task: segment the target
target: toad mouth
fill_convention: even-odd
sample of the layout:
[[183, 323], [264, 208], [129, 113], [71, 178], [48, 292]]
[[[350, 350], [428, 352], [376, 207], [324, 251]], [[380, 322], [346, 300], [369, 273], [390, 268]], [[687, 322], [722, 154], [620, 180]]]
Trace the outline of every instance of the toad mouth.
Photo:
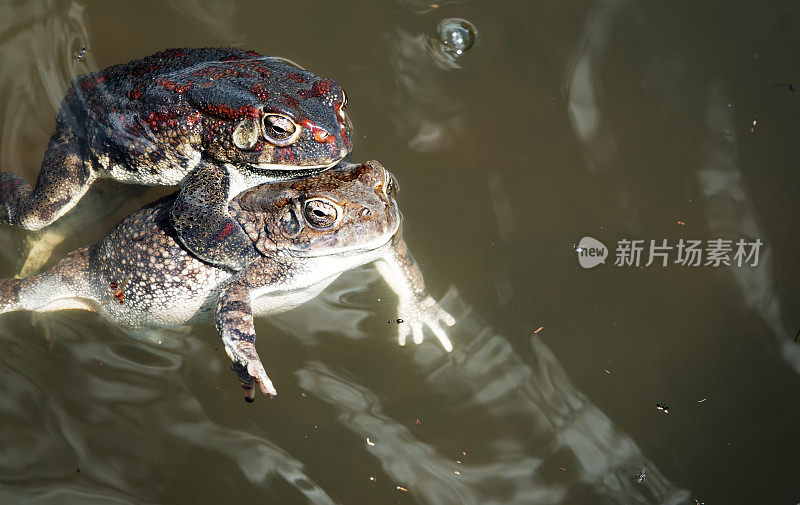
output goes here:
[[249, 163], [250, 166], [263, 170], [275, 171], [292, 172], [308, 170], [308, 171], [328, 169], [338, 164], [344, 158], [341, 158], [326, 164], [310, 165], [292, 165], [268, 163]]

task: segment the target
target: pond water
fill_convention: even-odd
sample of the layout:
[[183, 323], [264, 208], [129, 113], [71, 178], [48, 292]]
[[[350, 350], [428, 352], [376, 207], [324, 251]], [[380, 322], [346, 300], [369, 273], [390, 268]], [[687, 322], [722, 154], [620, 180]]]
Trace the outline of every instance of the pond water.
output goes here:
[[[8, 314], [0, 317], [0, 503], [257, 503], [588, 504], [800, 503], [800, 439], [796, 431], [800, 389], [800, 347], [793, 342], [800, 328], [799, 143], [800, 94], [796, 47], [800, 47], [800, 4], [788, 1], [753, 4], [603, 0], [571, 2], [471, 1], [230, 2], [209, 0], [83, 3], [38, 0], [0, 4], [0, 168], [34, 180], [60, 103], [71, 77], [172, 47], [231, 45], [286, 57], [344, 84], [355, 129], [354, 160], [378, 159], [399, 178], [405, 238], [424, 272], [429, 290], [459, 322], [449, 331], [456, 350], [446, 355], [431, 336], [420, 346], [397, 347], [393, 296], [371, 266], [349, 272], [312, 302], [285, 314], [257, 320], [258, 349], [281, 395], [245, 404], [212, 324], [183, 330], [124, 332], [90, 313]], [[73, 249], [95, 242], [123, 216], [167, 191], [99, 183], [71, 214], [38, 233], [0, 229], [0, 276], [29, 275]], [[478, 32], [473, 48], [459, 55], [438, 45], [437, 26], [448, 17], [468, 20]], [[690, 240], [700, 240], [701, 265], [680, 261]], [[591, 251], [608, 254], [604, 263], [589, 267]]]

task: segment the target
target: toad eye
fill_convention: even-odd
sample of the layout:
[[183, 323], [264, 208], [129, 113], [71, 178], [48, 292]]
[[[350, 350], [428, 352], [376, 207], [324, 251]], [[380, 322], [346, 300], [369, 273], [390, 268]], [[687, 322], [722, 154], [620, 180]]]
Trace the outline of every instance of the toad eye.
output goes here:
[[274, 113], [264, 114], [263, 123], [263, 132], [266, 140], [273, 144], [280, 146], [284, 146], [292, 144], [297, 138], [300, 132], [299, 128], [291, 119], [284, 115]]
[[313, 199], [306, 202], [304, 209], [304, 215], [307, 221], [315, 228], [328, 228], [332, 226], [336, 223], [339, 213], [337, 206], [329, 201], [321, 199]]

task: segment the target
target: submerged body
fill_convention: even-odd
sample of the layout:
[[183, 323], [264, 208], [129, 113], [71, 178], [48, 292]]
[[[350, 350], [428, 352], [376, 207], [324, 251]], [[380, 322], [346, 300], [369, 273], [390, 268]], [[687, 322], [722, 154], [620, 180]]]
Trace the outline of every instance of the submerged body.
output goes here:
[[256, 258], [243, 254], [248, 238], [227, 212], [227, 202], [242, 190], [266, 182], [312, 175], [336, 164], [351, 152], [349, 121], [345, 117], [346, 97], [339, 84], [286, 63], [281, 59], [232, 48], [170, 49], [139, 60], [77, 77], [63, 100], [35, 188], [31, 188], [21, 177], [7, 173], [0, 174], [0, 222], [36, 230], [51, 223], [73, 207], [97, 177], [106, 177], [129, 183], [152, 185], [182, 185], [171, 211], [171, 221], [182, 244], [202, 260], [237, 270]]
[[400, 236], [401, 216], [395, 201], [394, 179], [377, 161], [359, 165], [343, 165], [308, 179], [264, 185], [242, 192], [230, 204], [231, 214], [243, 228], [257, 259], [238, 272], [211, 265], [193, 256], [180, 244], [170, 224], [169, 213], [173, 196], [131, 214], [95, 246], [75, 251], [47, 272], [27, 279], [0, 280], [0, 311], [82, 309], [100, 312], [114, 322], [131, 327], [194, 324], [213, 318], [235, 368], [246, 389], [246, 398], [253, 399], [253, 381], [258, 381], [264, 394], [277, 394], [255, 350], [254, 316], [286, 311], [312, 298], [345, 271], [377, 260], [380, 273], [398, 295], [398, 316], [405, 321], [399, 326], [401, 346], [412, 331], [416, 342], [421, 342], [423, 325], [428, 326], [448, 351], [453, 348], [441, 324], [450, 325], [455, 322], [426, 292], [421, 273]]

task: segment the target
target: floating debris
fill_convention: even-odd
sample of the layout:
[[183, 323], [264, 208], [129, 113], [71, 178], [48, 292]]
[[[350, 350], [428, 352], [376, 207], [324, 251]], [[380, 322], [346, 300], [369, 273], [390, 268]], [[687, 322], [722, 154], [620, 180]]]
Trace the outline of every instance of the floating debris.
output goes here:
[[368, 445], [372, 447], [375, 446], [375, 443], [371, 441], [369, 437], [366, 437], [366, 441]]
[[404, 320], [399, 318], [395, 320], [388, 320], [387, 323], [390, 324], [401, 324], [405, 321]]
[[543, 326], [540, 326], [540, 327], [536, 329], [533, 333], [534, 334], [538, 334], [542, 329], [543, 331]]
[[611, 374], [612, 372], [608, 369], [604, 369], [604, 372], [607, 374]]
[[78, 53], [75, 54], [74, 59], [78, 61], [82, 60], [85, 56], [87, 50], [87, 46], [82, 46]]
[[709, 398], [707, 397], [704, 398], [700, 400], [698, 400], [698, 403], [702, 403], [706, 401]]
[[396, 486], [396, 489], [403, 492], [408, 492], [409, 490], [407, 488], [400, 486]]
[[639, 474], [638, 474], [636, 478], [636, 482], [637, 484], [641, 484], [645, 482], [646, 478], [645, 468], [644, 470], [643, 468]]
[[685, 226], [686, 223], [684, 221], [678, 220], [677, 223], [678, 224], [682, 226]]
[[669, 406], [665, 405], [667, 404], [657, 403], [656, 406], [657, 409], [662, 411], [664, 414], [668, 414], [669, 412]]
[[751, 132], [749, 133], [754, 133], [754, 131], [757, 125], [757, 118], [753, 118], [751, 126], [749, 131]]
[[459, 475], [461, 475], [460, 471], [456, 470], [455, 469], [454, 474]]

